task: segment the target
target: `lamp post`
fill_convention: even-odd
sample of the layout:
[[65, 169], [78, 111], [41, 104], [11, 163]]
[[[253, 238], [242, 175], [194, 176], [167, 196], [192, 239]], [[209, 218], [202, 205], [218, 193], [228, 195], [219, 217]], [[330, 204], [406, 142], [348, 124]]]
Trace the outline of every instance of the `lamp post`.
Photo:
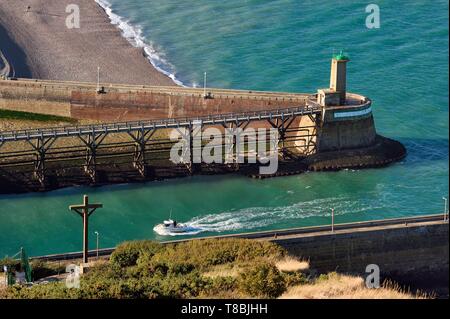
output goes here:
[[332, 208], [331, 211], [331, 216], [332, 220], [331, 225], [331, 230], [334, 234], [334, 208]]
[[99, 257], [99, 235], [98, 231], [95, 231], [96, 237], [96, 254], [98, 260]]
[[97, 93], [101, 92], [100, 91], [100, 66], [98, 66], [97, 69]]
[[444, 201], [444, 221], [447, 221], [447, 201], [448, 201], [446, 197], [442, 197], [442, 198]]
[[204, 72], [204, 95], [205, 99], [207, 97], [206, 90], [207, 76], [207, 72]]

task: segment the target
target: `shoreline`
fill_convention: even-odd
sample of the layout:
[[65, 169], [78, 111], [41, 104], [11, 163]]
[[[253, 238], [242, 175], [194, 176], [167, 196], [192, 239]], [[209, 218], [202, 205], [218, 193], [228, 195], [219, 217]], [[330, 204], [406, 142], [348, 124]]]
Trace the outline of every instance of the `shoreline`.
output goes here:
[[[108, 1], [104, 0], [94, 0], [103, 10], [110, 20], [110, 23], [118, 28], [122, 32], [122, 36], [134, 47], [142, 48], [145, 55], [151, 65], [159, 72], [170, 78], [175, 84], [181, 86], [186, 87], [183, 82], [176, 78], [175, 74], [165, 69], [170, 67], [170, 63], [169, 63], [162, 58], [153, 47], [153, 46], [147, 43], [145, 37], [141, 35], [142, 30], [138, 27], [132, 25], [121, 16], [114, 13], [111, 5]], [[131, 36], [127, 37], [125, 35], [127, 31], [130, 32], [131, 30]]]
[[[135, 46], [122, 34], [122, 30], [112, 23], [111, 19], [104, 7], [95, 0], [36, 0], [30, 1], [30, 10], [17, 4], [15, 0], [5, 0], [0, 3], [0, 49], [17, 77], [72, 81], [97, 82], [97, 66], [100, 66], [100, 83], [105, 84], [113, 83], [172, 86], [181, 85], [152, 63], [145, 48]], [[80, 9], [80, 29], [68, 29], [65, 24], [68, 15], [65, 11], [68, 4], [77, 4]]]
[[10, 76], [14, 77], [16, 74], [27, 78], [31, 76], [31, 71], [27, 64], [24, 54], [22, 50], [10, 37], [6, 29], [2, 25], [0, 16], [0, 58], [2, 61], [2, 67], [4, 64], [4, 68], [0, 69], [2, 75], [6, 77]]

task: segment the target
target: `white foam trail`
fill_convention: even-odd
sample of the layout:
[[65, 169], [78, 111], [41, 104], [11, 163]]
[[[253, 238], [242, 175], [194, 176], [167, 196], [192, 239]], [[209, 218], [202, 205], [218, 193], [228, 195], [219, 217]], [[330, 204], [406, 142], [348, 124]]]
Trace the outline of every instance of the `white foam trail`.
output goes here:
[[298, 203], [288, 206], [283, 206], [270, 208], [264, 207], [257, 207], [247, 208], [235, 211], [231, 211], [195, 217], [184, 224], [189, 226], [200, 229], [205, 232], [219, 232], [243, 230], [248, 230], [265, 227], [279, 223], [314, 217], [331, 217], [330, 207], [334, 207], [336, 216], [352, 213], [363, 213], [378, 208], [382, 206], [373, 206], [362, 200], [358, 201], [352, 199], [338, 198], [329, 198], [327, 199], [319, 199], [306, 202]]
[[122, 17], [116, 14], [112, 10], [111, 4], [106, 0], [95, 0], [98, 5], [104, 9], [112, 24], [117, 26], [122, 32], [122, 34], [134, 47], [143, 48], [147, 58], [155, 69], [169, 77], [178, 85], [186, 87], [175, 75], [175, 67], [163, 57], [163, 52], [158, 52], [152, 43], [147, 43], [145, 38], [142, 34], [142, 29], [138, 26], [134, 26], [132, 25]]

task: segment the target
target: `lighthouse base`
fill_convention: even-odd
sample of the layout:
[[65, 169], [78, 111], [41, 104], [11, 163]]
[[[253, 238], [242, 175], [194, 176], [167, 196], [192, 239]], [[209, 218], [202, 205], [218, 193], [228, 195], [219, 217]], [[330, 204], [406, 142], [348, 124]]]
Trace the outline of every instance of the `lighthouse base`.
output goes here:
[[342, 169], [351, 168], [357, 169], [360, 168], [381, 167], [400, 160], [406, 156], [407, 152], [406, 149], [400, 142], [378, 135], [377, 135], [373, 144], [370, 146], [362, 148], [350, 149], [336, 151], [322, 152], [309, 156], [305, 160], [308, 170], [315, 171], [338, 170]]

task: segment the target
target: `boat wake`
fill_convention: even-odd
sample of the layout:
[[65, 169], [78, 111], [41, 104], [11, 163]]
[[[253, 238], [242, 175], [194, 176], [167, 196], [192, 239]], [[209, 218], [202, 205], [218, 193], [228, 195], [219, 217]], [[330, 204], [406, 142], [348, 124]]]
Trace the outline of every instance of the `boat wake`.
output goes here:
[[300, 219], [323, 217], [331, 217], [330, 207], [335, 207], [335, 216], [358, 213], [362, 214], [382, 207], [373, 202], [373, 206], [368, 200], [357, 200], [346, 198], [327, 198], [325, 199], [319, 199], [306, 202], [297, 203], [289, 206], [269, 207], [254, 207], [231, 211], [194, 217], [189, 221], [182, 223], [189, 228], [189, 231], [181, 233], [170, 233], [162, 224], [155, 227], [154, 231], [162, 236], [195, 235], [206, 232], [213, 233], [244, 231], [259, 229], [278, 224], [288, 224], [295, 221], [297, 226]]

